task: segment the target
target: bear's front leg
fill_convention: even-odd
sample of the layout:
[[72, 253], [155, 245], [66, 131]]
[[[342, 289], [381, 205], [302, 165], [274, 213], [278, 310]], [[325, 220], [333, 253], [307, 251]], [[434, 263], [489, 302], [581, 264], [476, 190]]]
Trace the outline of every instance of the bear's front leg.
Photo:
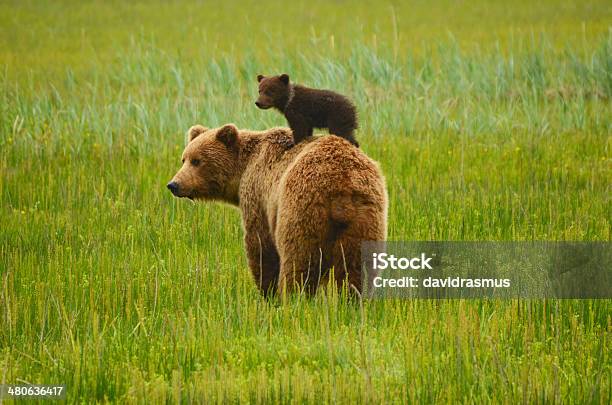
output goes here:
[[295, 113], [287, 113], [286, 117], [293, 134], [294, 145], [297, 144], [306, 138], [312, 136], [313, 132], [313, 128], [307, 119], [303, 115]]
[[276, 293], [280, 268], [280, 263], [279, 256], [276, 249], [269, 236], [265, 235], [261, 235], [257, 232], [250, 232], [245, 235], [245, 240], [248, 264], [254, 279], [263, 296], [267, 298]]

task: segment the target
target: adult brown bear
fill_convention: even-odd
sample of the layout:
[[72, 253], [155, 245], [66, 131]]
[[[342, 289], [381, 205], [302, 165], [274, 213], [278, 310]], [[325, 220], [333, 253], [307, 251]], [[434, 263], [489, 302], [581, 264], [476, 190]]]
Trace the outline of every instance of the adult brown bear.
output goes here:
[[336, 136], [312, 137], [289, 149], [284, 146], [293, 134], [288, 128], [278, 128], [262, 131], [239, 130], [231, 123], [220, 128], [208, 129], [198, 125], [189, 129], [189, 142], [182, 155], [183, 166], [167, 186], [175, 196], [194, 199], [219, 200], [238, 206], [242, 213], [246, 249], [249, 265], [256, 283], [264, 295], [279, 292], [302, 290], [312, 294], [320, 285], [327, 284], [332, 273], [338, 287], [352, 285], [361, 292], [361, 242], [367, 240], [384, 240], [386, 236], [387, 197], [383, 175], [377, 164], [347, 141]]

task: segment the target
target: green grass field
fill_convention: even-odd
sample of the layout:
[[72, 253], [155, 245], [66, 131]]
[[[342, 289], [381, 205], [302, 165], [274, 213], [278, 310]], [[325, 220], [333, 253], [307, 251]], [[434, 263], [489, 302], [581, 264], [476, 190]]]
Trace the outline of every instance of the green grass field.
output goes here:
[[239, 211], [220, 204], [196, 204], [173, 198], [164, 186], [179, 167], [187, 129], [196, 122], [212, 127], [232, 122], [243, 128], [259, 129], [286, 124], [281, 115], [256, 109], [256, 73], [289, 73], [298, 83], [341, 90], [357, 102], [361, 128], [357, 135], [364, 151], [383, 165], [390, 197], [389, 240], [544, 240], [609, 241], [611, 236], [612, 126], [612, 10], [609, 1], [479, 1], [395, 2], [314, 1], [302, 4], [227, 0], [221, 3], [1, 2], [0, 10], [0, 383], [66, 384], [69, 402], [174, 402], [393, 403], [398, 402], [610, 403], [612, 396], [612, 302], [608, 300], [483, 300], [347, 302], [332, 292], [309, 299], [295, 295], [284, 305], [263, 300], [255, 289], [244, 257]]

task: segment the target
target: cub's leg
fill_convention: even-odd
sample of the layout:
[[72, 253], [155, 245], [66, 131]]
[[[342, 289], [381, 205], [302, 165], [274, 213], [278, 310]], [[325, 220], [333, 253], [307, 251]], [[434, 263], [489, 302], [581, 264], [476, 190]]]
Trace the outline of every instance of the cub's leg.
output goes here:
[[297, 144], [306, 138], [312, 136], [313, 132], [313, 126], [309, 122], [303, 115], [299, 114], [291, 114], [287, 113], [286, 117], [293, 134], [294, 145]]
[[348, 122], [343, 122], [337, 119], [331, 119], [328, 125], [329, 125], [328, 129], [330, 134], [336, 135], [343, 138], [347, 140], [357, 147], [359, 147], [359, 143], [354, 136], [354, 124], [352, 121]]

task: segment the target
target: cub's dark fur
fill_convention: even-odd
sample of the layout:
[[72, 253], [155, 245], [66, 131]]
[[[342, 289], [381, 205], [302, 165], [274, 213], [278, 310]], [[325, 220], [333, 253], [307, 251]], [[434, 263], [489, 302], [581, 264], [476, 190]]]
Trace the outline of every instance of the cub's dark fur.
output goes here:
[[268, 76], [258, 75], [259, 89], [259, 97], [255, 103], [260, 109], [268, 109], [273, 107], [284, 114], [293, 133], [294, 145], [313, 134], [313, 128], [327, 128], [329, 133], [345, 138], [359, 148], [359, 145], [354, 136], [354, 131], [357, 127], [357, 116], [355, 106], [343, 95], [327, 90], [320, 90], [290, 83], [289, 77], [286, 73], [276, 76]]

